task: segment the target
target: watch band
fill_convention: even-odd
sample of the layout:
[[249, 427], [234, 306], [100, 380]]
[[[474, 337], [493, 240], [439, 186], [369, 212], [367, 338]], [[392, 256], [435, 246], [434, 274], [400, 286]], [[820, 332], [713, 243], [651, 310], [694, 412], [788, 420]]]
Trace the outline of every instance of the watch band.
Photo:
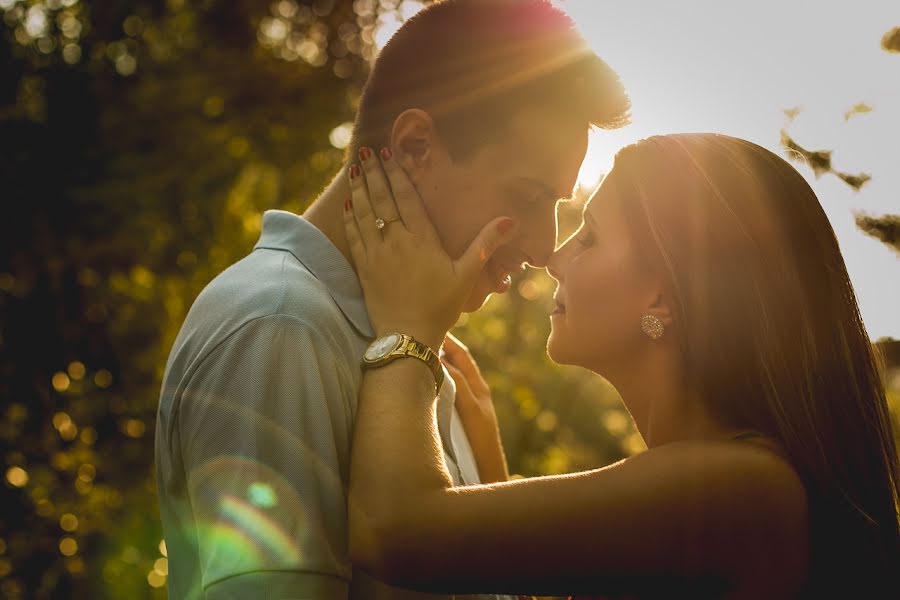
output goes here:
[[407, 334], [398, 333], [400, 340], [396, 347], [386, 355], [374, 361], [364, 358], [363, 367], [374, 368], [379, 367], [389, 363], [399, 358], [410, 357], [423, 361], [431, 370], [435, 380], [435, 395], [439, 394], [444, 381], [444, 373], [441, 362], [438, 356], [430, 347]]

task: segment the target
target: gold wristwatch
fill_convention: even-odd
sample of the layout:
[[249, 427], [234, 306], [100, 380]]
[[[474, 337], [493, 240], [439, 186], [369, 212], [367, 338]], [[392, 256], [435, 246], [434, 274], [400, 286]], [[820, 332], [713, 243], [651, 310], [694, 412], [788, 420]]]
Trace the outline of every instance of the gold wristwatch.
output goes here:
[[398, 333], [391, 333], [380, 337], [373, 342], [364, 353], [363, 362], [363, 368], [376, 368], [387, 364], [400, 357], [411, 357], [421, 360], [426, 363], [434, 375], [436, 395], [439, 394], [444, 380], [444, 372], [438, 355], [428, 346], [418, 341], [410, 335]]

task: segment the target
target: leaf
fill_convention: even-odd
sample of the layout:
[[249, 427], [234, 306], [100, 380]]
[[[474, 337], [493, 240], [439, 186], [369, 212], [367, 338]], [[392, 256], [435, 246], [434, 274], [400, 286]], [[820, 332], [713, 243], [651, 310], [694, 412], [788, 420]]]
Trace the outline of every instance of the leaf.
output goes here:
[[890, 214], [879, 217], [875, 217], [860, 213], [855, 214], [856, 225], [865, 233], [880, 240], [900, 255], [900, 215], [894, 215]]
[[844, 120], [847, 121], [854, 116], [869, 113], [874, 110], [872, 106], [862, 102], [856, 104], [847, 111], [844, 115]]
[[831, 162], [832, 151], [811, 151], [804, 148], [791, 138], [786, 130], [781, 130], [781, 145], [788, 151], [787, 154], [789, 158], [796, 161], [802, 158], [813, 170], [817, 178], [826, 173], [832, 171]]
[[862, 173], [855, 175], [848, 174], [836, 171], [832, 171], [837, 177], [841, 179], [851, 187], [858, 191], [861, 187], [871, 179], [871, 175], [866, 173]]
[[895, 27], [890, 30], [882, 37], [881, 44], [882, 49], [888, 52], [895, 53], [900, 53], [900, 27]]

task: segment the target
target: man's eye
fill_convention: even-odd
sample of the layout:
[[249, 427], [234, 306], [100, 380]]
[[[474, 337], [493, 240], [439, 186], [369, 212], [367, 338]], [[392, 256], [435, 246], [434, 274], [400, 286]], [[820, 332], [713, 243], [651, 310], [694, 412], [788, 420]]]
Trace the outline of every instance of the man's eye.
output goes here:
[[539, 205], [543, 201], [544, 196], [540, 194], [530, 194], [525, 196], [525, 202], [526, 206], [531, 207], [535, 207]]
[[587, 247], [593, 244], [594, 238], [592, 234], [588, 232], [583, 232], [576, 237], [576, 242], [582, 247]]

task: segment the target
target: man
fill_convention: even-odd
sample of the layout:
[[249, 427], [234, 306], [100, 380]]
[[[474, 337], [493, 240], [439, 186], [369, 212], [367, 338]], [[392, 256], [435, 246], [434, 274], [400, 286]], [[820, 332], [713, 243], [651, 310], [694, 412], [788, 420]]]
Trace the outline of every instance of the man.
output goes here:
[[[350, 192], [345, 172], [340, 174], [301, 216], [275, 210], [265, 213], [261, 237], [253, 252], [215, 278], [197, 298], [174, 345], [166, 367], [157, 422], [156, 453], [161, 511], [169, 558], [169, 591], [171, 598], [422, 598], [428, 596], [389, 587], [354, 569], [347, 559], [346, 521], [349, 454], [363, 354], [374, 337], [344, 234], [341, 210]], [[499, 249], [483, 271], [465, 310], [476, 311], [492, 292], [506, 292], [510, 276], [527, 264], [543, 268], [556, 243], [556, 200], [570, 194], [585, 153], [589, 127], [615, 128], [627, 122], [628, 101], [614, 72], [590, 51], [567, 17], [545, 1], [532, 0], [448, 0], [428, 6], [406, 23], [381, 51], [362, 94], [348, 160], [373, 159], [370, 148], [386, 148], [411, 176], [449, 254], [459, 256], [487, 221], [504, 214], [519, 221], [514, 240]], [[473, 451], [454, 407], [455, 385], [449, 377], [438, 398], [438, 417], [447, 467], [459, 486], [504, 476], [478, 473]]]

